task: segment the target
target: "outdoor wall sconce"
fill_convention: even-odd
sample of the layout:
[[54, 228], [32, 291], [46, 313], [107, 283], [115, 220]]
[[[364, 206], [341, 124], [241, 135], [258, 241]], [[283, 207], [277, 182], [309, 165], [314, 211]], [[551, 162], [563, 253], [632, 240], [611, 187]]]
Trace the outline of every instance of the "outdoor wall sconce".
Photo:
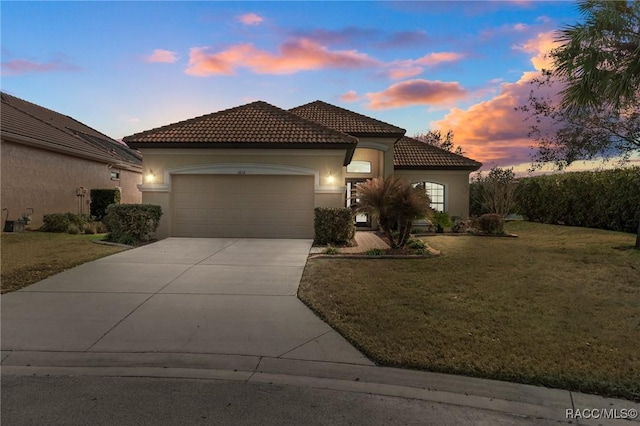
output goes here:
[[332, 174], [332, 171], [329, 171], [329, 174], [327, 178], [327, 183], [330, 184], [330, 185], [335, 183], [335, 178]]
[[155, 175], [151, 169], [150, 169], [146, 176], [146, 179], [147, 183], [153, 183], [155, 179]]

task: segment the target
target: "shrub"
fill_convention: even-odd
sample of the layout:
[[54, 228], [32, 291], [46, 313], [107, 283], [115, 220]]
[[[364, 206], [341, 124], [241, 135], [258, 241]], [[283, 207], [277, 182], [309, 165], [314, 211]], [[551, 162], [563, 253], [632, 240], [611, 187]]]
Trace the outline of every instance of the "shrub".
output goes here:
[[98, 220], [101, 220], [106, 215], [106, 211], [109, 205], [114, 204], [119, 204], [121, 199], [121, 194], [120, 190], [113, 188], [107, 189], [92, 189], [90, 192], [91, 203], [90, 204], [90, 214]]
[[365, 255], [376, 256], [381, 256], [386, 254], [386, 251], [382, 249], [376, 248], [368, 250], [364, 253]]
[[114, 204], [107, 207], [107, 213], [103, 220], [109, 233], [108, 240], [125, 244], [132, 244], [137, 242], [150, 240], [157, 229], [162, 212], [160, 206], [147, 204]]
[[405, 246], [410, 236], [412, 223], [416, 219], [422, 219], [431, 213], [430, 200], [424, 189], [417, 188], [398, 177], [390, 176], [383, 178], [373, 178], [357, 186], [358, 211], [367, 212], [377, 218], [381, 229], [389, 240], [391, 248], [400, 248]]
[[440, 225], [441, 228], [449, 227], [453, 225], [453, 223], [448, 213], [442, 212], [435, 212], [433, 215], [433, 221], [436, 225]]
[[340, 254], [340, 252], [337, 248], [333, 247], [329, 247], [323, 251], [323, 254], [331, 255], [335, 255]]
[[72, 223], [73, 224], [70, 224], [67, 230], [67, 233], [76, 235], [80, 233], [80, 230], [77, 225]]
[[92, 223], [87, 223], [83, 228], [83, 233], [86, 234], [96, 234], [97, 232], [97, 227], [95, 222], [90, 222]]
[[505, 216], [511, 212], [514, 202], [516, 187], [516, 181], [515, 174], [512, 169], [503, 169], [499, 167], [493, 167], [484, 178], [480, 173], [474, 178], [473, 183], [470, 188], [470, 211], [474, 214], [496, 213]]
[[88, 219], [83, 216], [71, 213], [57, 213], [53, 214], [48, 214], [43, 216], [43, 226], [39, 229], [45, 232], [66, 233], [70, 231], [71, 224], [75, 227], [76, 233], [79, 233], [79, 230], [84, 228], [88, 221]]
[[426, 244], [421, 240], [417, 239], [412, 239], [408, 241], [406, 246], [409, 248], [414, 249], [424, 249], [426, 248]]
[[43, 220], [43, 225], [39, 230], [46, 232], [51, 232], [64, 233], [68, 230], [71, 223], [66, 213], [58, 213], [54, 214], [48, 214], [44, 215]]
[[636, 233], [640, 219], [640, 167], [627, 168], [594, 172], [577, 172], [531, 177], [520, 179], [516, 193], [517, 211], [529, 220], [547, 223], [598, 228], [625, 232]]
[[354, 238], [355, 232], [355, 227], [352, 210], [348, 208], [333, 208], [317, 207], [314, 213], [314, 227], [315, 237], [314, 242], [321, 245], [328, 244], [345, 244], [349, 242]]
[[476, 219], [474, 224], [474, 228], [481, 232], [486, 234], [497, 235], [504, 234], [504, 221], [503, 217], [499, 214], [493, 213], [485, 214]]

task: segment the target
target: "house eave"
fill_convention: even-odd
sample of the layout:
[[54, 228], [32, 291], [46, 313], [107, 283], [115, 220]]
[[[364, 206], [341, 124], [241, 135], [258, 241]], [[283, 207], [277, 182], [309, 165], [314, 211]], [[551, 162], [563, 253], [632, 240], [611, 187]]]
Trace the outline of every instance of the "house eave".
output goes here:
[[483, 164], [480, 164], [476, 166], [394, 166], [394, 170], [410, 170], [414, 171], [425, 170], [450, 170], [471, 171], [475, 171], [479, 169]]
[[3, 131], [1, 131], [0, 135], [2, 139], [11, 142], [59, 153], [106, 164], [121, 169], [142, 173], [142, 165], [119, 161], [106, 155], [102, 156], [63, 146], [54, 144], [44, 141], [26, 136]]

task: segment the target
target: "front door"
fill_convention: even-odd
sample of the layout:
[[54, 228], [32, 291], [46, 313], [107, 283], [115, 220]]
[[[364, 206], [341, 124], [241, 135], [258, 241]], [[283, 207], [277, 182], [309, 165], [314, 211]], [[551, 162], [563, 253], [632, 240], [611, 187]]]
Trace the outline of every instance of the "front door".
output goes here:
[[[353, 178], [351, 179], [346, 179], [346, 184], [347, 188], [346, 195], [346, 207], [350, 208], [358, 203], [357, 194], [357, 184], [367, 181], [369, 179], [363, 179]], [[355, 223], [356, 227], [369, 228], [371, 227], [371, 219], [369, 214], [365, 213], [360, 213], [355, 216]]]

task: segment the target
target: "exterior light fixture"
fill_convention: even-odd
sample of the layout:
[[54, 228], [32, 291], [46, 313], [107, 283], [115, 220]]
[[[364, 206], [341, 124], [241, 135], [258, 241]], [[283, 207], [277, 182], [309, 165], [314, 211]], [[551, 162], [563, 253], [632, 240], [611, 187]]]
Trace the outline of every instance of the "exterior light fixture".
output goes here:
[[333, 176], [331, 171], [329, 171], [329, 174], [327, 178], [327, 182], [328, 184], [332, 184], [335, 183], [335, 177]]
[[146, 182], [149, 183], [153, 183], [155, 179], [155, 175], [151, 169], [150, 169], [146, 176]]

